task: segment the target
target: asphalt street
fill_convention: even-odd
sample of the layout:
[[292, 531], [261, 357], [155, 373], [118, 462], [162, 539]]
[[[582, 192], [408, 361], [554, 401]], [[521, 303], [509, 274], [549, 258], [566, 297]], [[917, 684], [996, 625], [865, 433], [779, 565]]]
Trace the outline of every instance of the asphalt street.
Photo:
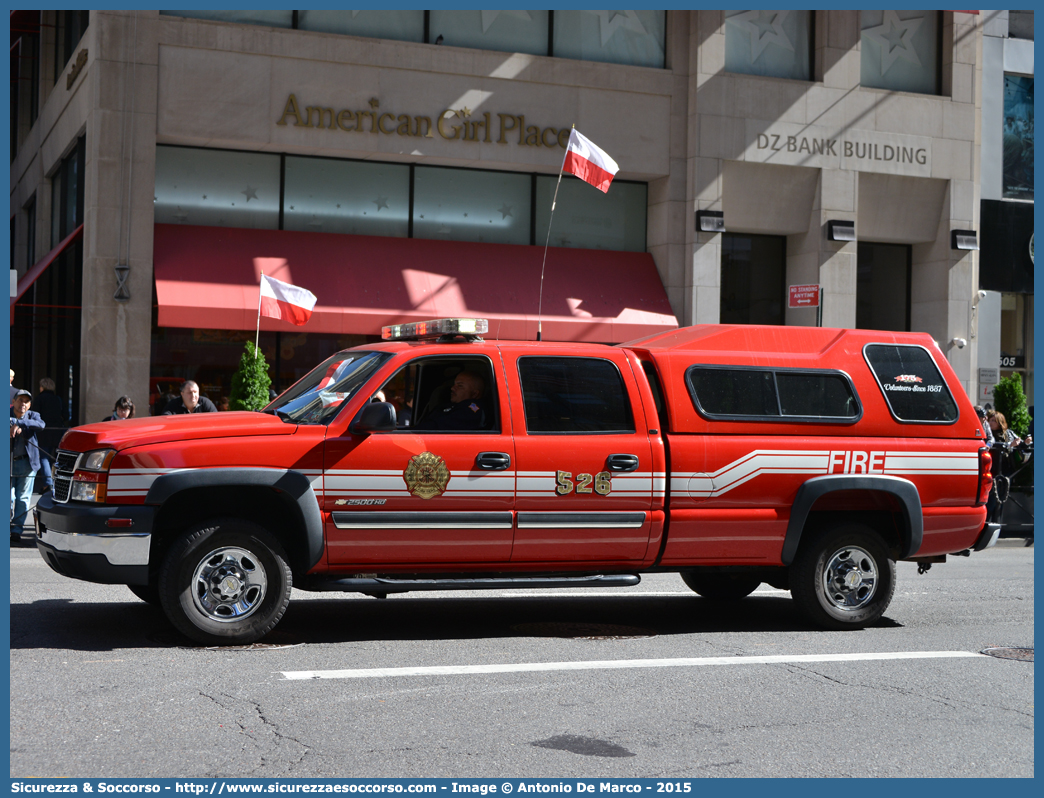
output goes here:
[[31, 548], [11, 549], [11, 777], [632, 777], [1028, 777], [1033, 775], [1033, 662], [977, 655], [989, 647], [1033, 649], [1033, 549], [1005, 540], [1000, 547], [917, 574], [914, 564], [900, 563], [896, 596], [882, 623], [860, 632], [824, 632], [806, 625], [785, 593], [764, 586], [745, 601], [716, 602], [696, 597], [672, 574], [646, 576], [636, 589], [412, 594], [383, 599], [295, 591], [287, 614], [265, 645], [244, 649], [205, 649], [176, 634], [160, 611], [136, 599], [125, 587], [95, 585], [58, 577]]

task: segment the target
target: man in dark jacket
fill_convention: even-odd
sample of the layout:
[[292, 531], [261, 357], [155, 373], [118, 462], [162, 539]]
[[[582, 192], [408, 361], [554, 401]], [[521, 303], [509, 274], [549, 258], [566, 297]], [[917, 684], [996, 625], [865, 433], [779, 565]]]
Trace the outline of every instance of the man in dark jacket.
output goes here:
[[163, 415], [171, 415], [210, 412], [217, 412], [216, 406], [206, 396], [200, 396], [199, 387], [194, 381], [188, 380], [181, 385], [180, 392], [180, 397], [173, 399], [167, 406]]
[[463, 371], [456, 376], [450, 391], [450, 402], [434, 410], [416, 426], [418, 430], [460, 431], [482, 430], [486, 423], [486, 413], [481, 401], [485, 387], [484, 379], [479, 375], [472, 372]]
[[45, 428], [45, 423], [38, 413], [29, 409], [32, 402], [32, 396], [29, 391], [22, 389], [17, 391], [10, 409], [11, 470], [12, 486], [14, 493], [11, 522], [11, 542], [16, 544], [21, 542], [21, 536], [31, 497], [35, 475], [41, 466], [39, 449], [36, 438], [39, 431]]

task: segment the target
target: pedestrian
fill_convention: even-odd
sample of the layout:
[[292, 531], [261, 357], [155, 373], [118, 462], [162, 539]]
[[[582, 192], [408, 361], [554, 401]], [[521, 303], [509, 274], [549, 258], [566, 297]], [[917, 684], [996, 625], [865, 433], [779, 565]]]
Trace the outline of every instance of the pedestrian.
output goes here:
[[135, 407], [133, 402], [128, 396], [124, 395], [117, 400], [114, 405], [113, 413], [102, 421], [124, 420], [134, 416]]
[[190, 379], [181, 384], [180, 396], [172, 400], [167, 406], [163, 415], [172, 415], [211, 412], [217, 412], [217, 408], [209, 398], [200, 395], [198, 384]]
[[230, 401], [229, 397], [225, 396], [221, 396], [217, 403], [217, 411], [230, 411]]
[[995, 442], [1001, 443], [1008, 447], [1016, 446], [1020, 444], [1021, 440], [1014, 431], [1009, 428], [1005, 416], [997, 410], [988, 412], [988, 422]]
[[12, 369], [10, 369], [10, 382], [11, 392], [10, 397], [11, 403], [13, 406], [15, 396], [18, 390], [13, 384], [15, 376], [15, 371]]
[[15, 396], [10, 410], [11, 476], [14, 495], [10, 528], [12, 544], [19, 544], [32, 493], [33, 485], [36, 473], [40, 468], [40, 455], [36, 437], [40, 430], [44, 429], [45, 423], [38, 412], [30, 410], [33, 395], [27, 390], [19, 389]]

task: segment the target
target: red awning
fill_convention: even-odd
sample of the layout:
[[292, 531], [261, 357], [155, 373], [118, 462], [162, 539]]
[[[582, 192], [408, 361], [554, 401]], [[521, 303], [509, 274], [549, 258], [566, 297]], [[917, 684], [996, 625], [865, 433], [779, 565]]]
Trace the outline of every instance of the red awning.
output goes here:
[[[301, 232], [159, 224], [155, 225], [154, 260], [159, 326], [247, 330], [256, 329], [260, 272], [312, 291], [319, 298], [310, 321], [302, 328], [270, 318], [260, 319], [263, 330], [379, 335], [381, 326], [442, 317], [479, 317], [489, 319], [489, 338], [535, 340], [543, 247]], [[547, 254], [543, 293], [543, 339], [548, 340], [619, 342], [678, 327], [650, 254], [553, 248]]]
[[18, 281], [16, 293], [10, 300], [11, 314], [11, 322], [13, 325], [14, 311], [14, 306], [34, 283], [68, 246], [83, 235], [84, 226], [82, 223], [46, 255], [29, 269]]

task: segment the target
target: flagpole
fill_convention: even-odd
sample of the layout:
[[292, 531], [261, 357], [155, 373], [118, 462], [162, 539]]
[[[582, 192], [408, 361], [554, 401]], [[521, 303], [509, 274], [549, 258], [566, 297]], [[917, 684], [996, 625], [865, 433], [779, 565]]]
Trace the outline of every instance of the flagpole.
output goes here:
[[[255, 353], [254, 357], [256, 361], [259, 341], [259, 328], [261, 309], [261, 285], [259, 281], [259, 294], [258, 305], [257, 326], [255, 340]], [[264, 273], [262, 269], [261, 275], [263, 281]]]
[[[541, 271], [539, 292], [538, 297], [538, 327], [536, 340], [539, 342], [542, 338], [542, 290], [546, 260], [552, 221], [557, 199], [557, 195], [564, 169], [564, 165], [565, 161], [568, 156], [568, 145], [567, 150], [564, 156], [558, 177], [552, 203], [547, 234], [546, 238]], [[575, 123], [570, 127], [575, 130]]]

